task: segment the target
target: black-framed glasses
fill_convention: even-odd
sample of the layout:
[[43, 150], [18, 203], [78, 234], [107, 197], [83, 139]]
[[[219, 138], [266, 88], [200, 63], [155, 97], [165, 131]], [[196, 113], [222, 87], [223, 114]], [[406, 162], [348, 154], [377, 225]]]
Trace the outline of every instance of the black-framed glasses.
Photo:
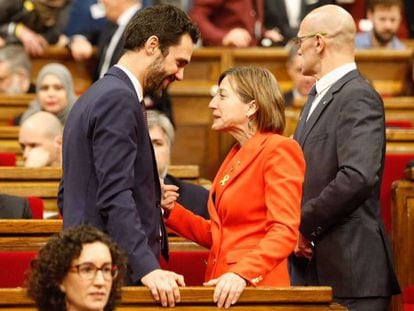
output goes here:
[[118, 268], [110, 263], [104, 264], [102, 267], [98, 268], [95, 264], [91, 263], [83, 263], [71, 267], [72, 269], [76, 269], [76, 271], [80, 277], [84, 280], [91, 280], [95, 278], [97, 274], [98, 271], [101, 271], [103, 277], [107, 282], [116, 278], [118, 274]]
[[299, 48], [301, 48], [302, 42], [307, 39], [315, 37], [319, 35], [320, 36], [327, 36], [327, 33], [325, 32], [315, 32], [307, 35], [301, 36], [300, 36], [293, 38], [292, 37], [292, 42]]

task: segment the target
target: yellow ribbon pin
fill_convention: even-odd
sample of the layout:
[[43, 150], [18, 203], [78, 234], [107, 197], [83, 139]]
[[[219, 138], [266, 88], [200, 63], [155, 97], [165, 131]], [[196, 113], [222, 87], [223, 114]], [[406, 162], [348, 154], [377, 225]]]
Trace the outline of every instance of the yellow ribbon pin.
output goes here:
[[223, 180], [220, 180], [221, 187], [222, 186], [224, 186], [227, 181], [228, 181], [230, 177], [227, 173], [222, 179]]

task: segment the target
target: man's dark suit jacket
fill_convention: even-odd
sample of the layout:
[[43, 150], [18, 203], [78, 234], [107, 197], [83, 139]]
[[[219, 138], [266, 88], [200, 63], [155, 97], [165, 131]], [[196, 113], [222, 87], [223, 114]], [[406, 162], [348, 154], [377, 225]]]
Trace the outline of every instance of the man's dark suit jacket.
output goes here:
[[85, 94], [81, 96], [73, 108], [65, 125], [63, 140], [63, 176], [59, 193], [58, 201], [63, 217], [64, 228], [86, 223], [90, 224], [108, 233], [113, 240], [127, 253], [129, 265], [132, 269], [131, 282], [136, 283], [146, 274], [159, 267], [161, 214], [160, 209], [160, 186], [152, 146], [139, 100], [131, 82], [125, 73], [117, 67], [112, 67], [104, 77], [92, 85]]
[[13, 196], [2, 194], [0, 194], [0, 219], [32, 219], [32, 213], [27, 199], [21, 197]]
[[[399, 292], [399, 287], [393, 268], [390, 249], [380, 212], [380, 191], [385, 152], [385, 132], [383, 103], [380, 97], [360, 75], [357, 70], [353, 70], [332, 85], [310, 116], [302, 133], [295, 132], [294, 137], [299, 142], [303, 149], [307, 166], [303, 188], [302, 209], [300, 231], [306, 238], [314, 243], [313, 258], [306, 267], [294, 264], [292, 279], [295, 285], [303, 285], [298, 277], [304, 278], [306, 285], [324, 285], [333, 286], [334, 297], [365, 297], [388, 296]], [[301, 268], [305, 268], [305, 275], [300, 275]], [[304, 118], [298, 122], [304, 122]]]
[[186, 182], [167, 174], [164, 180], [164, 184], [171, 184], [179, 187], [179, 196], [177, 202], [194, 213], [207, 219], [210, 219], [207, 207], [209, 192], [208, 190], [201, 186], [189, 183]]
[[[289, 20], [286, 7], [284, 0], [264, 0], [265, 13], [264, 18], [264, 26], [268, 29], [278, 28], [281, 33], [285, 39], [284, 43], [296, 36], [298, 31], [298, 27], [291, 27], [289, 24]], [[307, 3], [311, 1], [301, 0], [300, 20], [302, 20], [308, 13], [314, 9], [323, 5], [330, 4], [335, 4], [335, 0], [320, 0], [314, 1], [310, 4]]]

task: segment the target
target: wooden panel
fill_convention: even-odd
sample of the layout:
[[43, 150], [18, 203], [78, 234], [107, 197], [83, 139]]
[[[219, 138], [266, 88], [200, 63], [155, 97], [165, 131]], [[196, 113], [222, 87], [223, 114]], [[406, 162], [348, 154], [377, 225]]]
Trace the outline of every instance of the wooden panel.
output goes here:
[[[414, 169], [407, 169], [405, 175], [407, 179], [396, 182], [393, 185], [392, 202], [392, 233], [392, 246], [395, 263], [395, 267], [397, 275], [401, 288], [414, 284], [414, 271], [413, 267], [414, 257]], [[393, 310], [402, 310], [402, 303], [401, 296], [393, 297]]]
[[247, 49], [237, 49], [233, 50], [232, 55], [232, 66], [251, 66], [253, 65], [263, 67], [269, 69], [275, 76], [278, 81], [283, 92], [285, 92], [291, 89], [292, 85], [291, 79], [287, 73], [286, 64], [288, 56], [288, 50], [281, 48], [251, 48]]
[[[52, 235], [62, 231], [62, 220], [29, 220], [21, 219], [15, 220], [7, 219], [0, 219], [0, 251], [38, 251], [47, 241]], [[177, 236], [169, 236], [170, 251], [205, 251], [206, 249], [193, 242]]]
[[[332, 303], [332, 291], [330, 287], [296, 287], [284, 288], [280, 287], [266, 288], [253, 288], [249, 287], [244, 290], [236, 304], [231, 309], [236, 311], [245, 310], [272, 311], [270, 310], [291, 311], [311, 311], [334, 310], [346, 310], [346, 308], [340, 306]], [[173, 309], [179, 311], [187, 311], [191, 310], [195, 311], [216, 310], [215, 304], [212, 300], [214, 288], [194, 287], [180, 288], [181, 302]], [[124, 287], [122, 290], [122, 296], [120, 305], [116, 310], [150, 310], [160, 310], [164, 309], [157, 303], [153, 299], [149, 291], [144, 287]], [[14, 289], [0, 289], [0, 310], [36, 310], [32, 302], [26, 295], [25, 289], [19, 288]]]
[[410, 64], [413, 53], [412, 49], [402, 50], [370, 49], [372, 50], [358, 50], [356, 53], [356, 61], [360, 71], [368, 80], [372, 82], [374, 86], [380, 94], [393, 96], [404, 94], [405, 89], [405, 78], [408, 72], [411, 68]]
[[0, 125], [7, 125], [12, 120], [23, 113], [27, 108], [30, 102], [35, 98], [34, 94], [10, 95], [4, 94], [0, 94]]
[[54, 46], [49, 46], [43, 55], [32, 57], [32, 79], [34, 83], [39, 72], [44, 65], [54, 62], [64, 65], [68, 68], [72, 75], [74, 82], [75, 92], [79, 94], [83, 93], [92, 83], [92, 76], [94, 69], [96, 65], [96, 61], [95, 57], [89, 60], [78, 62], [74, 61], [70, 53], [66, 48]]
[[[58, 189], [61, 177], [61, 169], [54, 167], [33, 168], [19, 167], [0, 167], [0, 188], [2, 193], [7, 194], [21, 196], [35, 196], [41, 198], [44, 203], [45, 211], [56, 213], [58, 212], [57, 203], [57, 197]], [[168, 172], [172, 175], [187, 181], [208, 186], [209, 183], [204, 180], [200, 180], [200, 176], [199, 167], [196, 165], [171, 165]]]

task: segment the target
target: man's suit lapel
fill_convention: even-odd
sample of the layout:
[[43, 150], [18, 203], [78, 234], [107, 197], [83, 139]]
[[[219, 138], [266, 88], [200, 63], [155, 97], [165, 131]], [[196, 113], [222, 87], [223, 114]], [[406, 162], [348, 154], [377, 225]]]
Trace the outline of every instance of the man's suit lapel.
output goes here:
[[328, 91], [319, 102], [315, 109], [310, 116], [305, 125], [303, 137], [300, 143], [302, 147], [305, 143], [306, 139], [321, 115], [333, 100], [336, 92], [338, 92], [346, 83], [355, 78], [359, 76], [358, 70], [353, 70], [340, 79], [335, 83], [331, 87]]

